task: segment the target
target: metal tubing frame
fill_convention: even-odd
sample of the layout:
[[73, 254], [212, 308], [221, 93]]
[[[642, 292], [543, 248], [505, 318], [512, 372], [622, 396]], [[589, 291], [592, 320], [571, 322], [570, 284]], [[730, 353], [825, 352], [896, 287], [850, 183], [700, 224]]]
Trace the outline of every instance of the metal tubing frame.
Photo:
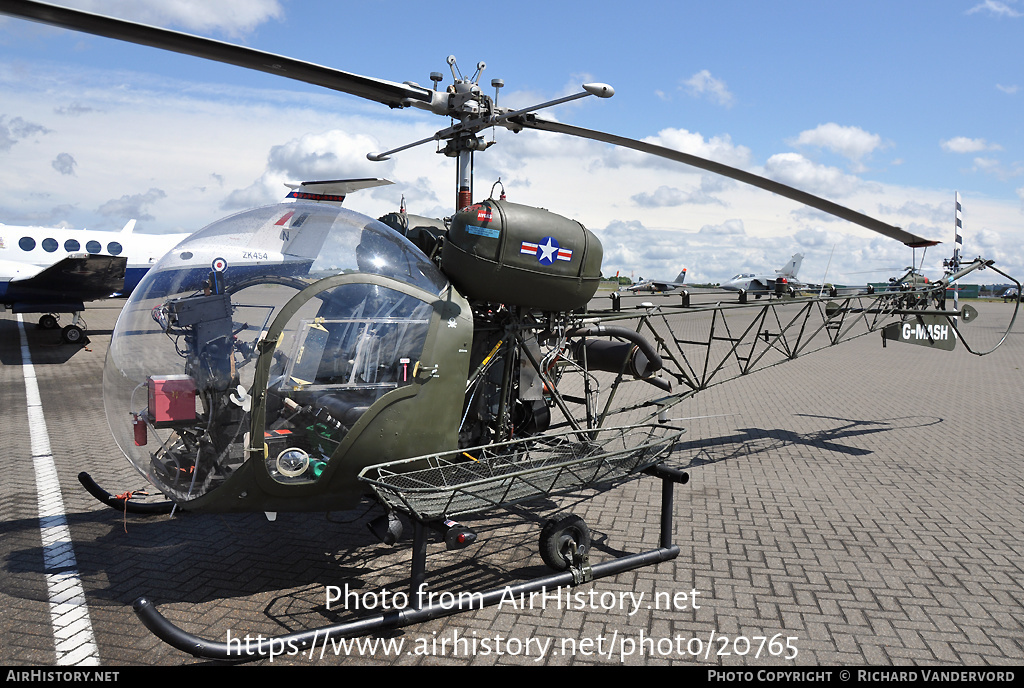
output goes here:
[[[732, 379], [730, 375], [721, 375], [729, 364], [735, 364], [741, 376], [817, 350], [879, 331], [894, 318], [931, 311], [923, 309], [908, 309], [902, 306], [907, 297], [928, 298], [938, 290], [932, 289], [919, 291], [882, 293], [871, 295], [859, 294], [836, 298], [822, 297], [779, 299], [756, 305], [723, 304], [685, 309], [689, 313], [712, 311], [706, 338], [694, 340], [681, 337], [676, 334], [669, 318], [679, 312], [671, 308], [642, 313], [608, 313], [601, 321], [639, 319], [641, 326], [657, 340], [662, 357], [676, 364], [662, 369], [679, 384], [696, 392]], [[758, 309], [752, 320], [739, 331], [733, 332], [724, 316], [728, 311]], [[765, 363], [764, 358], [771, 350], [782, 354], [783, 361]], [[726, 342], [726, 349], [715, 354], [713, 350], [715, 342]], [[697, 361], [686, 355], [687, 348], [696, 349]], [[668, 336], [659, 332], [653, 322], [660, 322]], [[817, 339], [823, 331], [828, 341]], [[786, 307], [795, 313], [781, 313]], [[946, 311], [947, 317], [958, 314]], [[833, 310], [828, 305], [839, 306]]]
[[[458, 595], [450, 605], [440, 602], [387, 611], [329, 626], [268, 638], [261, 637], [250, 645], [248, 635], [244, 650], [241, 641], [231, 643], [209, 640], [184, 631], [164, 617], [149, 599], [140, 596], [133, 604], [133, 609], [146, 628], [159, 638], [175, 648], [199, 658], [239, 663], [309, 652], [310, 658], [314, 657], [317, 643], [326, 649], [331, 638], [355, 637], [403, 627], [493, 605], [511, 597], [563, 586], [572, 587], [623, 572], [674, 559], [680, 554], [680, 548], [672, 543], [672, 516], [674, 483], [686, 484], [688, 477], [685, 472], [659, 465], [649, 468], [646, 473], [662, 480], [660, 547], [655, 549], [619, 557], [587, 567], [583, 572], [569, 570], [467, 596]], [[419, 601], [425, 581], [427, 526], [417, 520], [414, 524], [414, 537], [410, 595], [409, 599]]]

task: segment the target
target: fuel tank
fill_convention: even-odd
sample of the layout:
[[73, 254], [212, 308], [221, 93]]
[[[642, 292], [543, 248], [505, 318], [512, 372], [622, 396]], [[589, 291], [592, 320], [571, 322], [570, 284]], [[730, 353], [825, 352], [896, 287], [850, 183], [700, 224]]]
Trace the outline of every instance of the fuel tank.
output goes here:
[[441, 269], [457, 288], [471, 300], [516, 305], [547, 311], [567, 311], [585, 306], [597, 290], [601, 277], [602, 246], [598, 238], [580, 223], [539, 208], [490, 199], [463, 209], [452, 218], [450, 230], [442, 249]]

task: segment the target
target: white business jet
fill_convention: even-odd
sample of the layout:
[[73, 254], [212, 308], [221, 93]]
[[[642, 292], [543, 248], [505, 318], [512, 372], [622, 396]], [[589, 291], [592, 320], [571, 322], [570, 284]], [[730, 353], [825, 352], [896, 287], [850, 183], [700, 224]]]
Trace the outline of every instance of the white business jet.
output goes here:
[[134, 233], [135, 220], [130, 220], [120, 232], [28, 226], [0, 225], [0, 308], [17, 313], [38, 313], [40, 327], [58, 328], [60, 313], [71, 313], [73, 322], [63, 327], [62, 336], [67, 343], [81, 343], [85, 334], [81, 316], [85, 302], [131, 292], [149, 269], [170, 249], [190, 234], [186, 233], [161, 235]]

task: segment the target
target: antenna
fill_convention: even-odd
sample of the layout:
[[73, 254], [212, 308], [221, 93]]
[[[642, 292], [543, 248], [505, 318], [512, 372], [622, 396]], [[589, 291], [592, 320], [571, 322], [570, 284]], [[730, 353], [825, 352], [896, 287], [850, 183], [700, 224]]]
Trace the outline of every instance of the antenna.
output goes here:
[[825, 273], [824, 273], [821, 286], [819, 292], [819, 296], [821, 296], [825, 289], [825, 285], [827, 281], [827, 278], [830, 267], [831, 261], [834, 254], [835, 244], [834, 242], [830, 255], [829, 259], [826, 265]]

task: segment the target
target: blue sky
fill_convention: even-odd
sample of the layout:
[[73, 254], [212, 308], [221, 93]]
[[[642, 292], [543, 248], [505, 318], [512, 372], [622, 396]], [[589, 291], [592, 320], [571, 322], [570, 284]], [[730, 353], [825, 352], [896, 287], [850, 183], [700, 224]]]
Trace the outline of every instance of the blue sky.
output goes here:
[[[982, 254], [1018, 275], [1024, 274], [1024, 0], [825, 3], [791, 2], [473, 3], [472, 14], [448, 6], [411, 2], [157, 2], [108, 0], [65, 4], [217, 38], [366, 75], [428, 85], [431, 70], [451, 76], [444, 58], [453, 53], [466, 74], [486, 60], [483, 84], [502, 77], [501, 105], [526, 105], [566, 94], [585, 81], [605, 81], [617, 89], [612, 100], [587, 99], [547, 111], [547, 116], [581, 126], [653, 141], [763, 174], [946, 243], [927, 254], [928, 267], [951, 251], [954, 190], [963, 196], [967, 256]], [[397, 184], [351, 197], [349, 205], [374, 217], [395, 208], [404, 194], [411, 212], [434, 216], [452, 212], [454, 167], [428, 145], [374, 165], [364, 155], [430, 135], [448, 122], [423, 112], [402, 111], [267, 75], [3, 18], [0, 35], [0, 222], [118, 228], [131, 216], [148, 232], [192, 231], [231, 211], [280, 199], [284, 180], [372, 175], [388, 177]], [[670, 278], [687, 266], [689, 279], [720, 281], [740, 271], [781, 267], [793, 252], [804, 252], [804, 279], [889, 268], [910, 264], [910, 249], [785, 201], [693, 170], [586, 142], [529, 132], [497, 132], [498, 144], [477, 158], [476, 198], [484, 197], [499, 175], [513, 201], [546, 207], [586, 223], [605, 243], [605, 272]]]

